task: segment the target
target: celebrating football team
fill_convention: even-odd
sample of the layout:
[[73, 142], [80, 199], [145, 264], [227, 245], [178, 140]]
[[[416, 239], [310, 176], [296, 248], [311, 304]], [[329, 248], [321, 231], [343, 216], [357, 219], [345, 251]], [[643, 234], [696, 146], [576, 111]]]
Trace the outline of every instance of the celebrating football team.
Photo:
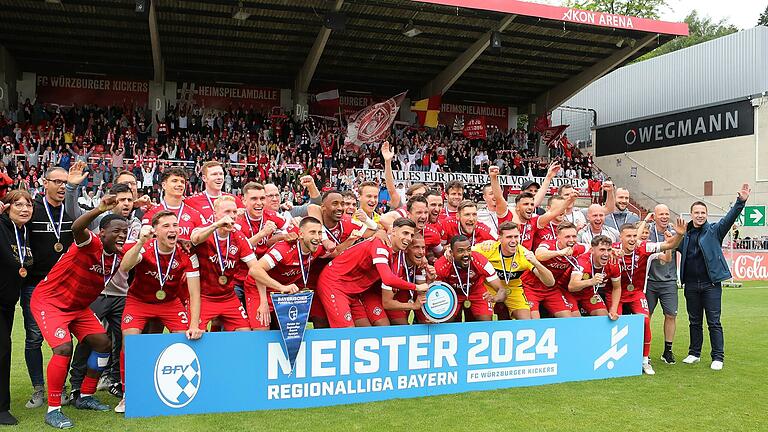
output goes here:
[[[97, 207], [86, 211], [77, 205], [78, 186], [87, 176], [80, 161], [67, 170], [52, 167], [44, 176], [45, 192], [35, 199], [21, 191], [9, 192], [0, 209], [0, 254], [7, 290], [34, 288], [24, 307], [24, 320], [32, 320], [53, 354], [43, 377], [42, 356], [27, 352], [34, 392], [27, 407], [43, 406], [47, 380], [46, 423], [58, 429], [74, 425], [61, 406], [68, 404], [77, 409], [104, 411], [111, 409], [94, 396], [100, 387], [123, 399], [113, 410], [125, 413], [125, 393], [123, 338], [141, 333], [180, 332], [190, 339], [205, 338], [206, 331], [260, 331], [279, 329], [271, 294], [315, 291], [309, 315], [313, 328], [437, 324], [424, 310], [428, 289], [435, 282], [449, 285], [456, 293], [456, 309], [447, 322], [598, 316], [615, 321], [622, 314], [643, 314], [645, 318], [642, 372], [654, 375], [649, 356], [651, 337], [650, 315], [659, 301], [665, 314], [664, 363], [675, 364], [672, 343], [677, 302], [676, 279], [678, 260], [691, 317], [691, 345], [686, 364], [700, 360], [704, 300], [696, 301], [702, 283], [722, 280], [721, 264], [710, 244], [724, 236], [750, 194], [749, 185], [742, 186], [732, 213], [716, 224], [707, 223], [706, 204], [697, 201], [690, 209], [693, 221], [672, 220], [667, 206], [659, 206], [643, 220], [627, 209], [629, 193], [605, 181], [601, 203], [581, 209], [574, 206], [580, 193], [569, 184], [552, 191], [549, 183], [561, 168], [553, 162], [543, 183], [529, 182], [509, 196], [501, 185], [498, 167], [490, 167], [480, 203], [472, 201], [461, 182], [411, 185], [401, 199], [394, 189], [391, 165], [394, 153], [386, 141], [380, 148], [387, 170], [382, 183], [393, 188], [388, 211], [381, 212], [377, 182], [361, 182], [354, 193], [318, 189], [310, 175], [299, 180], [311, 199], [308, 204], [285, 211], [275, 186], [249, 182], [234, 195], [223, 192], [224, 168], [218, 161], [207, 162], [202, 168], [203, 192], [186, 197], [188, 174], [183, 168], [169, 167], [161, 174], [162, 200], [154, 206], [136, 191], [136, 180], [130, 172], [121, 173]], [[0, 411], [8, 412], [10, 349], [0, 352]], [[2, 336], [9, 347], [13, 313], [5, 311], [18, 300], [3, 297]], [[722, 330], [713, 335], [713, 369], [723, 368]], [[69, 373], [72, 391], [63, 390]], [[671, 336], [665, 320], [671, 316]]]

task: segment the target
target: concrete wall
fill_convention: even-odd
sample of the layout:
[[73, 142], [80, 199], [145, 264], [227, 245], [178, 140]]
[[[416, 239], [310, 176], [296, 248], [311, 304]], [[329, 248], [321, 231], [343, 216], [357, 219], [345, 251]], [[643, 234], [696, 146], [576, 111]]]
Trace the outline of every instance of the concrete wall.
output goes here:
[[[644, 207], [651, 208], [657, 203], [667, 204], [674, 213], [688, 212], [691, 203], [697, 199], [708, 203], [710, 213], [724, 213], [735, 200], [737, 190], [746, 182], [752, 186], [752, 195], [748, 203], [758, 205], [768, 205], [768, 97], [754, 101], [756, 116], [756, 131], [754, 135], [682, 145], [660, 149], [632, 152], [627, 154], [598, 157], [594, 161], [618, 185], [629, 189], [633, 198]], [[743, 235], [768, 235], [768, 227], [756, 228], [743, 228]], [[704, 196], [704, 184], [707, 180], [713, 182], [712, 196]], [[636, 178], [630, 175], [636, 166]]]

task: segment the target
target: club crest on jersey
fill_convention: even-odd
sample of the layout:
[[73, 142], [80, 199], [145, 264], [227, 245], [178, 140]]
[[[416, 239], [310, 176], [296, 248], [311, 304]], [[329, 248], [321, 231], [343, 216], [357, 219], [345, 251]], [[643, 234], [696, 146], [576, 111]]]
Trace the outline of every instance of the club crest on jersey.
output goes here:
[[182, 220], [186, 222], [188, 222], [191, 218], [188, 213], [183, 213], [181, 217]]
[[378, 316], [382, 314], [382, 309], [378, 306], [373, 309], [373, 314]]
[[124, 318], [123, 322], [127, 324], [131, 322], [133, 319], [132, 315], [128, 314], [127, 314]]
[[238, 253], [238, 249], [237, 246], [233, 245], [230, 245], [229, 252], [230, 255], [235, 255]]
[[63, 339], [66, 335], [66, 331], [65, 330], [61, 328], [57, 328], [54, 334], [55, 337], [59, 339]]
[[352, 316], [351, 312], [347, 312], [344, 317], [345, 320], [351, 322], [352, 320]]

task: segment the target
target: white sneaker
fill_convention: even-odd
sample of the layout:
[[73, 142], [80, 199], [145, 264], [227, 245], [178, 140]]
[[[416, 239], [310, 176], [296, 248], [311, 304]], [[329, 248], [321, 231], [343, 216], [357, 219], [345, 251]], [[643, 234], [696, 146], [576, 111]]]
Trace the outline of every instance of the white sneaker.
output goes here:
[[723, 366], [723, 362], [721, 361], [713, 361], [711, 364], [711, 369], [717, 371], [718, 371], [722, 370]]
[[115, 412], [118, 413], [125, 413], [125, 398], [122, 398], [118, 404], [114, 409]]
[[651, 375], [655, 375], [655, 372], [650, 363], [643, 363], [642, 367], [642, 371], [644, 374]]
[[688, 364], [692, 364], [700, 362], [700, 357], [697, 357], [692, 355], [688, 355], [684, 360], [683, 358], [683, 363]]

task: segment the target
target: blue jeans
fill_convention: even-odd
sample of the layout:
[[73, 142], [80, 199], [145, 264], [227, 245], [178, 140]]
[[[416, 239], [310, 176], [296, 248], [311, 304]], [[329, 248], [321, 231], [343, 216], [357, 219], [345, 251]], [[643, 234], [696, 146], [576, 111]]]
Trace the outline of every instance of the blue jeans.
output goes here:
[[21, 303], [23, 314], [25, 333], [25, 360], [31, 382], [33, 386], [44, 386], [43, 365], [43, 359], [41, 347], [43, 342], [43, 338], [37, 323], [34, 318], [30, 309], [30, 300], [35, 286], [26, 286], [22, 289], [21, 296]]
[[724, 361], [724, 339], [722, 326], [720, 321], [722, 289], [720, 283], [699, 282], [697, 283], [685, 283], [684, 292], [690, 327], [690, 339], [689, 354], [700, 358], [703, 341], [703, 331], [702, 324], [705, 313], [708, 326], [711, 346], [711, 357], [713, 361]]

